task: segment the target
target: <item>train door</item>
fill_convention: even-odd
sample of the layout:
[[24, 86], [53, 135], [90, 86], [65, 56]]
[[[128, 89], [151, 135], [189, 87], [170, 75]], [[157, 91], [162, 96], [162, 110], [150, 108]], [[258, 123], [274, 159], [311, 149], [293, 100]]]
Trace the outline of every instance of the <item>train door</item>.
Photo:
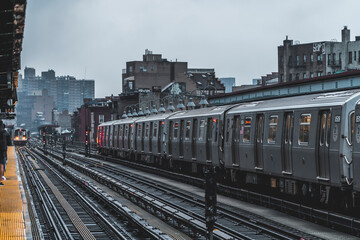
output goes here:
[[160, 121], [158, 123], [159, 128], [158, 126], [157, 141], [158, 153], [161, 153], [161, 137], [163, 133], [164, 122]]
[[149, 137], [149, 153], [152, 153], [152, 145], [153, 131], [153, 122], [150, 122]]
[[140, 123], [142, 124], [141, 137], [141, 151], [144, 151], [144, 139], [145, 127], [145, 123], [143, 122], [144, 123]]
[[236, 162], [239, 158], [239, 151], [240, 133], [240, 116], [238, 115], [239, 116], [235, 116], [233, 120], [234, 127], [231, 129], [233, 129], [232, 138], [232, 164], [240, 164]]
[[184, 136], [184, 120], [181, 120], [180, 122], [180, 126], [179, 141], [179, 157], [183, 157], [184, 155], [184, 140], [183, 142]]
[[263, 169], [263, 147], [264, 127], [264, 114], [257, 114], [256, 119], [256, 123], [255, 138], [255, 168], [262, 169]]
[[173, 138], [172, 140], [173, 132], [173, 121], [170, 121], [169, 126], [169, 132], [168, 137], [169, 135], [168, 143], [169, 155], [172, 155], [172, 144]]
[[329, 179], [330, 175], [329, 174], [329, 153], [331, 121], [331, 114], [329, 110], [324, 110], [326, 111], [320, 111], [318, 134], [318, 142], [317, 140], [318, 145], [317, 149], [318, 149], [317, 157], [318, 173], [317, 171], [318, 177], [322, 178]]
[[294, 113], [292, 112], [286, 112], [284, 116], [284, 125], [283, 129], [282, 146], [282, 169], [283, 173], [292, 173], [292, 153], [293, 139], [294, 119]]
[[196, 146], [197, 134], [198, 121], [195, 117], [193, 120], [192, 135], [192, 158], [195, 159], [197, 158], [197, 150]]
[[212, 118], [208, 118], [207, 123], [206, 140], [206, 160], [212, 161]]
[[138, 146], [137, 142], [138, 138], [138, 128], [139, 124], [137, 123], [135, 124], [134, 135], [134, 142], [135, 140], [134, 145], [134, 149], [135, 151], [139, 150], [136, 148], [138, 148], [137, 144]]
[[[355, 112], [350, 113], [349, 118], [348, 129], [349, 127], [348, 135], [350, 136], [349, 140], [347, 144], [353, 146], [352, 158], [350, 160], [345, 154], [343, 158], [344, 173], [346, 181], [350, 183], [350, 180], [352, 177], [355, 182], [360, 183], [360, 105], [359, 102], [355, 106]], [[339, 131], [338, 127], [332, 131], [335, 132], [337, 137], [339, 135]], [[360, 184], [353, 185], [357, 192], [360, 188]], [[351, 163], [347, 162], [352, 162], [353, 169], [352, 170], [353, 174], [351, 174], [351, 167]], [[334, 128], [337, 125], [335, 124]]]
[[132, 139], [133, 135], [132, 134], [133, 128], [133, 124], [129, 124], [128, 140], [128, 148], [129, 150], [132, 149]]

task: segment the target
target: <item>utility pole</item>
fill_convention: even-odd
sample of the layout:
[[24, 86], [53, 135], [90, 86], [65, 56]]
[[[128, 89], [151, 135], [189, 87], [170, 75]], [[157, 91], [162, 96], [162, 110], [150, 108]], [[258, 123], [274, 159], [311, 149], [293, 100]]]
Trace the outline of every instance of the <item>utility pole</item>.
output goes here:
[[43, 143], [44, 153], [47, 154], [46, 143], [46, 130], [44, 129], [42, 133], [43, 141]]
[[89, 157], [90, 156], [90, 152], [89, 139], [89, 131], [87, 126], [85, 129], [85, 156]]
[[207, 239], [212, 240], [213, 240], [213, 231], [216, 220], [216, 211], [217, 197], [216, 174], [213, 167], [211, 165], [205, 173], [205, 216], [207, 231]]

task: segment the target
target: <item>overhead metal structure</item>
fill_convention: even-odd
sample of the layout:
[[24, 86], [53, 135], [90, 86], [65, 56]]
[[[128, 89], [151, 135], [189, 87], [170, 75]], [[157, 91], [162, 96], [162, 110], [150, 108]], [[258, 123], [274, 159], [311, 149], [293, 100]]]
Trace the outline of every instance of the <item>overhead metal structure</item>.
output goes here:
[[24, 31], [25, 18], [26, 0], [1, 0], [0, 3], [0, 111], [1, 109], [0, 118], [14, 118], [14, 108], [17, 101], [18, 71], [21, 67], [20, 60], [20, 56], [22, 49], [22, 43]]

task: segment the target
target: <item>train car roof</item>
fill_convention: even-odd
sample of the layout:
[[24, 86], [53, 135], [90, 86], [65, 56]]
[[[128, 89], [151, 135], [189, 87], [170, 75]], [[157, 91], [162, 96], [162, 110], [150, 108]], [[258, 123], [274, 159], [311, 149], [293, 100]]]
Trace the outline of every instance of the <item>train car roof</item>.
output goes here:
[[237, 105], [225, 105], [223, 106], [218, 106], [203, 108], [190, 110], [178, 112], [169, 118], [170, 119], [175, 119], [192, 117], [197, 116], [215, 116], [223, 114], [225, 111]]
[[288, 109], [294, 109], [316, 107], [339, 106], [343, 105], [352, 99], [356, 98], [360, 98], [360, 90], [348, 90], [350, 91], [345, 91], [305, 95], [289, 97], [267, 100], [261, 101], [257, 101], [246, 103], [241, 104], [228, 111], [229, 114], [234, 113], [248, 112], [263, 111], [275, 110]]
[[118, 120], [114, 120], [112, 121], [108, 121], [100, 124], [99, 126], [106, 126], [114, 124], [116, 121], [118, 121]]
[[137, 117], [136, 122], [153, 121], [159, 120], [163, 120], [170, 117], [171, 116], [178, 113], [179, 112], [165, 112], [167, 113], [162, 113], [149, 115], [145, 117], [138, 118]]

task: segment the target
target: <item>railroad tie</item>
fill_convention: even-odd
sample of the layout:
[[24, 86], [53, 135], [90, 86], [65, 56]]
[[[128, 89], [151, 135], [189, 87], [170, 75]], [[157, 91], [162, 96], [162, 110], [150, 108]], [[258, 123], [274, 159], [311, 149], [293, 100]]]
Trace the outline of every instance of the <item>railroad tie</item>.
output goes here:
[[[64, 209], [77, 230], [82, 237], [83, 239], [92, 240], [96, 240], [96, 239], [90, 231], [85, 225], [80, 218], [76, 212], [67, 201], [60, 192], [43, 171], [39, 171], [44, 180], [49, 187], [52, 191], [59, 202]], [[37, 163], [33, 161], [34, 165], [38, 168], [39, 167]]]

